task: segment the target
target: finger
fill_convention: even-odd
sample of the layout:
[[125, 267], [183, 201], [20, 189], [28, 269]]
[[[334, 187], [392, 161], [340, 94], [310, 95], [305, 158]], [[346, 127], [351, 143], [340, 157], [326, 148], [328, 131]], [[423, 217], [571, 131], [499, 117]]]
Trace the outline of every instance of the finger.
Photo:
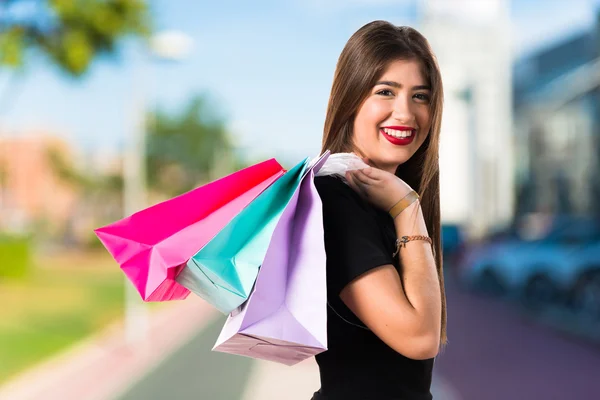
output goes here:
[[366, 185], [373, 185], [377, 183], [377, 181], [371, 177], [367, 174], [366, 174], [364, 170], [358, 170], [354, 171], [354, 177], [360, 182]]
[[382, 178], [381, 170], [373, 167], [368, 167], [366, 168], [361, 169], [362, 173], [365, 175], [374, 182], [379, 182]]
[[352, 171], [347, 171], [346, 174], [346, 178], [349, 184], [355, 191], [359, 192], [360, 190], [358, 187], [358, 185], [355, 180], [354, 173], [353, 175]]
[[346, 174], [346, 178], [351, 188], [362, 197], [365, 198], [367, 197], [367, 194], [365, 190], [361, 186], [356, 179], [352, 171], [347, 171]]
[[346, 171], [345, 173], [345, 177], [348, 184], [355, 192], [359, 192], [358, 187], [357, 189], [356, 185], [353, 180], [353, 177], [350, 171]]

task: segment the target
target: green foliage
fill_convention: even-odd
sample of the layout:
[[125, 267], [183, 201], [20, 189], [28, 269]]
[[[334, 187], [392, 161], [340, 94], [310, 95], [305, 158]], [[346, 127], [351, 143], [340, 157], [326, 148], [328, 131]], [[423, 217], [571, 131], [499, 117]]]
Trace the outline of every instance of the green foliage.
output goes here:
[[123, 274], [108, 255], [104, 252], [73, 256], [69, 255], [58, 255], [44, 256], [32, 261], [32, 269], [25, 280], [0, 280], [0, 329], [0, 385], [16, 374], [29, 368], [105, 327], [122, 316], [124, 297], [124, 281]]
[[30, 269], [31, 263], [31, 248], [29, 238], [14, 237], [2, 235], [0, 238], [0, 280], [7, 278], [22, 278], [26, 276]]
[[20, 28], [13, 28], [0, 35], [0, 63], [13, 67], [21, 65], [23, 61], [23, 51], [25, 38], [24, 37], [24, 29]]
[[123, 177], [118, 174], [114, 174], [97, 176], [83, 173], [66, 160], [63, 154], [58, 149], [50, 147], [47, 154], [51, 167], [62, 181], [82, 190], [88, 194], [94, 191], [100, 191], [112, 193], [121, 192], [123, 188]]
[[[72, 210], [71, 219], [85, 217], [91, 214], [98, 219], [98, 224], [114, 220], [122, 216], [123, 178], [119, 171], [108, 174], [102, 174], [84, 170], [75, 166], [65, 158], [64, 153], [57, 148], [49, 147], [47, 155], [50, 167], [59, 179], [79, 193], [79, 200]], [[68, 241], [75, 239], [77, 243], [86, 247], [103, 247], [91, 230], [88, 237], [77, 236], [73, 238], [70, 223], [60, 227], [58, 232], [45, 225], [43, 220], [39, 220], [35, 232], [36, 238], [43, 240], [51, 238], [53, 240], [62, 239]]]
[[[212, 178], [211, 173], [216, 166], [225, 159], [231, 159], [231, 163], [235, 162], [232, 158], [232, 147], [228, 140], [224, 121], [217, 116], [207, 97], [199, 95], [192, 99], [187, 107], [180, 113], [172, 115], [160, 110], [152, 116], [147, 140], [148, 182], [151, 187], [160, 192], [170, 195], [176, 195], [193, 188], [207, 181]], [[228, 166], [223, 169], [227, 172], [232, 168]]]
[[32, 49], [40, 51], [46, 55], [62, 70], [73, 76], [79, 76], [86, 72], [94, 58], [101, 54], [113, 54], [119, 40], [129, 35], [146, 37], [150, 32], [150, 15], [145, 0], [48, 0], [36, 2], [32, 18], [10, 20], [11, 10], [24, 0], [8, 0], [0, 3], [0, 25], [2, 32], [0, 36], [0, 63], [12, 67], [22, 67], [26, 62], [27, 50]]

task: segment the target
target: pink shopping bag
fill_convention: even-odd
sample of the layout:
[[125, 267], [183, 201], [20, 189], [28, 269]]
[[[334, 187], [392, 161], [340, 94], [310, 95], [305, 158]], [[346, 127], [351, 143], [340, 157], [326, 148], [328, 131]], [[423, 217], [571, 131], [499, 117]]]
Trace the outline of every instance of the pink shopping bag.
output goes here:
[[314, 177], [329, 155], [327, 151], [321, 158], [317, 160], [282, 214], [274, 231], [254, 288], [248, 300], [228, 317], [213, 350], [292, 365], [327, 350], [327, 339], [326, 256], [325, 251], [321, 201], [314, 185]]
[[126, 218], [95, 230], [97, 236], [136, 288], [144, 301], [161, 301], [183, 299], [188, 296], [189, 291], [174, 280], [187, 261], [207, 243], [235, 216], [284, 173], [283, 168], [274, 158], [244, 169], [230, 175], [138, 212]]

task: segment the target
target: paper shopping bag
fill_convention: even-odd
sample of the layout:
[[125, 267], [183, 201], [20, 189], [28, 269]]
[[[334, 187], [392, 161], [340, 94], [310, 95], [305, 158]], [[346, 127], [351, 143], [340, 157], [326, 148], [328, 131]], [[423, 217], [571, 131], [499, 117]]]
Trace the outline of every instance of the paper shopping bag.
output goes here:
[[229, 316], [213, 350], [292, 365], [326, 350], [327, 346], [326, 311], [326, 264], [321, 201], [314, 184], [314, 174], [324, 163], [329, 153], [325, 153], [317, 162], [310, 174], [302, 183], [277, 224], [256, 281], [255, 287], [246, 303], [240, 309]]
[[228, 314], [246, 301], [255, 282], [260, 267], [263, 262], [271, 237], [280, 218], [292, 198], [297, 195], [301, 183], [311, 168], [308, 157], [291, 169], [259, 196], [239, 214], [205, 246], [189, 260], [177, 278], [177, 282], [204, 299], [223, 313]]
[[189, 294], [189, 290], [178, 284], [174, 279], [189, 259], [211, 239], [234, 217], [274, 182], [282, 176], [284, 172], [282, 167], [275, 158], [249, 167], [171, 199], [140, 211], [126, 218], [95, 230], [97, 236], [136, 288], [144, 301], [161, 301], [183, 299]]

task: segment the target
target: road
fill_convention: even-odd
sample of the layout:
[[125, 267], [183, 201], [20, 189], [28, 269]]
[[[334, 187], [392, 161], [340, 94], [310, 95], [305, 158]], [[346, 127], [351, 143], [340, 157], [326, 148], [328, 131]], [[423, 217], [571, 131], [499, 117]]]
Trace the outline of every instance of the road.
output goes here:
[[464, 400], [518, 400], [522, 399], [565, 400], [600, 399], [600, 347], [548, 327], [514, 304], [498, 299], [479, 296], [458, 290], [452, 280], [448, 278], [447, 287], [449, 345], [436, 362], [436, 370], [450, 382]]

